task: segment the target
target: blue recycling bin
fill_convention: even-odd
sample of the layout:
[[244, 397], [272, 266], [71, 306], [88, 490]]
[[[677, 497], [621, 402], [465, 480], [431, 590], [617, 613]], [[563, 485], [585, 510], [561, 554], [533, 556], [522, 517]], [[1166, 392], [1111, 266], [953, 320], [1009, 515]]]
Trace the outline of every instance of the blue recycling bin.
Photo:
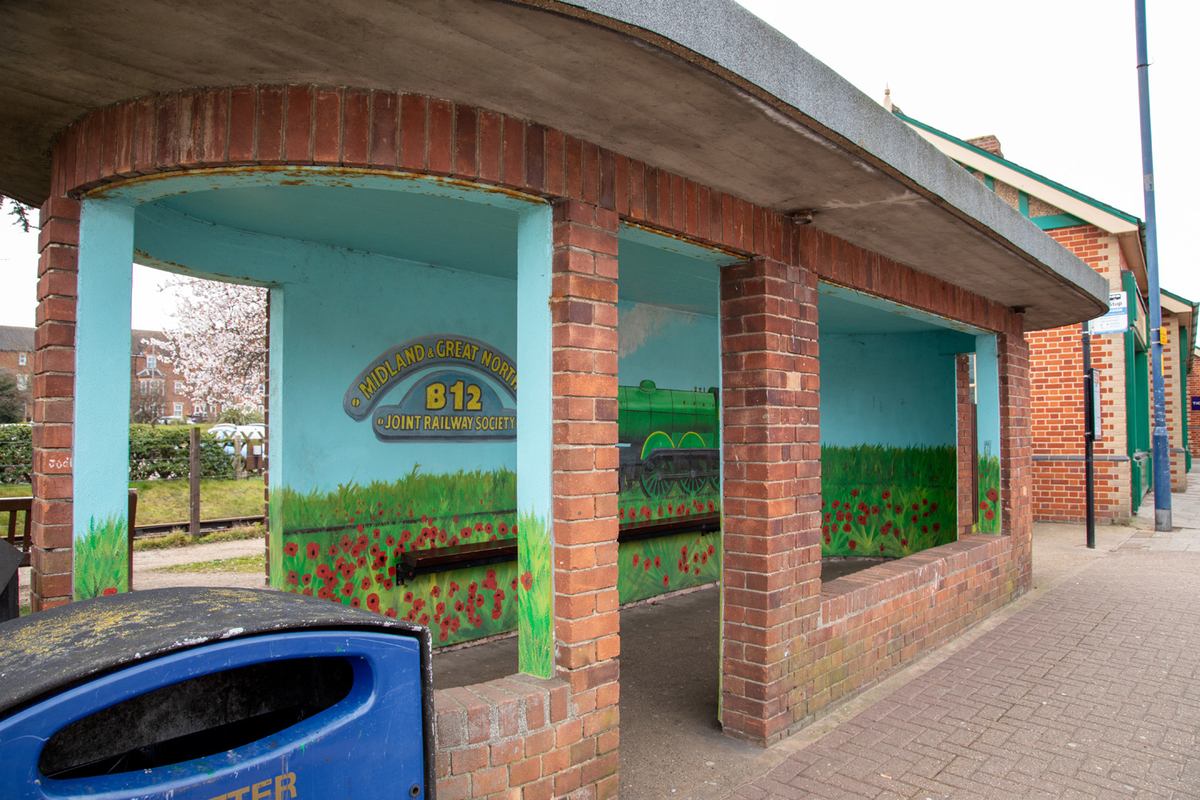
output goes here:
[[319, 600], [271, 591], [191, 588], [144, 591], [79, 602], [0, 625], [0, 798], [106, 798], [167, 798], [205, 800], [303, 800], [332, 797], [362, 800], [435, 797], [430, 641], [426, 628]]

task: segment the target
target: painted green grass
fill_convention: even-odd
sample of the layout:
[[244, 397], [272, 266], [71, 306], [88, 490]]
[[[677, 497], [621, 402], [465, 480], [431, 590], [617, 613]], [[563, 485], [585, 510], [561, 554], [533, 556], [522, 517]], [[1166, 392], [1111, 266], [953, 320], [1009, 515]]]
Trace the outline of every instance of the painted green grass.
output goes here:
[[117, 513], [98, 523], [93, 517], [89, 522], [88, 531], [75, 541], [74, 577], [75, 591], [75, 601], [128, 590], [128, 526], [124, 515]]
[[552, 565], [547, 521], [535, 513], [520, 514], [519, 563], [522, 570], [516, 583], [518, 596], [517, 615], [521, 634], [518, 642], [520, 670], [540, 678], [554, 678], [554, 634]]
[[956, 540], [957, 510], [957, 456], [954, 446], [899, 448], [866, 445], [854, 447], [822, 446], [822, 556], [852, 556], [901, 557]]
[[1000, 466], [999, 459], [993, 456], [979, 456], [978, 461], [978, 485], [979, 521], [975, 529], [980, 533], [999, 533], [1002, 526], [1000, 496]]
[[[433, 527], [462, 543], [487, 540], [509, 534], [508, 528], [515, 520], [516, 474], [506, 469], [490, 471], [462, 471], [443, 475], [418, 473], [415, 468], [409, 475], [392, 482], [376, 481], [366, 485], [342, 484], [334, 491], [303, 494], [284, 488], [272, 491], [272, 507], [278, 500], [279, 521], [284, 532], [317, 528], [336, 530], [357, 529], [359, 525], [388, 530], [409, 527]], [[504, 522], [504, 533], [499, 530], [499, 522]]]
[[694, 532], [624, 543], [619, 546], [618, 591], [621, 604], [633, 602], [676, 590], [689, 588], [718, 581], [721, 576], [720, 534], [716, 533], [698, 534]]
[[507, 470], [459, 472], [439, 475], [414, 471], [394, 481], [341, 485], [333, 491], [303, 494], [284, 488], [272, 490], [270, 508], [271, 529], [283, 534], [271, 537], [271, 581], [275, 587], [407, 619], [431, 627], [434, 645], [446, 645], [512, 630], [517, 624], [517, 580], [515, 563], [423, 575], [401, 585], [396, 578], [396, 567], [405, 551], [517, 537], [515, 473]]
[[207, 561], [173, 565], [163, 568], [159, 571], [174, 573], [201, 573], [224, 572], [257, 573], [263, 572], [265, 559], [264, 555], [249, 555]]

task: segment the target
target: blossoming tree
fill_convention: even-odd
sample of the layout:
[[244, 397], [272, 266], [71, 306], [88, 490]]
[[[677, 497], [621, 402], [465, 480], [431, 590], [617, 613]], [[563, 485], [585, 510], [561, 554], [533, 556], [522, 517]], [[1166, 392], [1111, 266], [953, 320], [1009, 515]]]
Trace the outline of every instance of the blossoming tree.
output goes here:
[[181, 278], [167, 283], [163, 289], [175, 295], [176, 303], [173, 323], [165, 328], [166, 342], [155, 340], [188, 384], [193, 401], [211, 406], [218, 403], [223, 409], [238, 408], [248, 411], [256, 409], [261, 402], [267, 360], [266, 337], [266, 290], [258, 287], [190, 278]]

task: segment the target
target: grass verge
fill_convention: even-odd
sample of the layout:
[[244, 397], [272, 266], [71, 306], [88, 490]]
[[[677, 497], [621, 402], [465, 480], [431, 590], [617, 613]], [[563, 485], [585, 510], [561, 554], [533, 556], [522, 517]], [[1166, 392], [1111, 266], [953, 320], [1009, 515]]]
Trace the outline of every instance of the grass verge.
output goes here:
[[245, 527], [237, 528], [205, 534], [194, 540], [182, 529], [163, 536], [157, 536], [149, 538], [134, 540], [134, 551], [168, 549], [221, 542], [262, 538], [265, 532], [261, 524]]
[[[201, 515], [203, 519], [213, 519], [259, 515], [263, 513], [263, 483], [261, 479], [253, 477], [245, 480], [215, 479], [204, 479], [200, 481]], [[174, 480], [134, 481], [129, 486], [138, 490], [137, 524], [145, 525], [182, 521], [189, 519], [189, 480]]]

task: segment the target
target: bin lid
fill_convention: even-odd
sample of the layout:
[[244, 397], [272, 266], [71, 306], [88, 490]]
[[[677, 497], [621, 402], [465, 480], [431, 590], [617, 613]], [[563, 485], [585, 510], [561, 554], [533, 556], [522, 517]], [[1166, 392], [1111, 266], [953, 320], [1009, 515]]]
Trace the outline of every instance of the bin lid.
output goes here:
[[217, 641], [296, 630], [362, 630], [414, 636], [421, 640], [422, 672], [430, 670], [430, 639], [426, 627], [314, 598], [273, 590], [188, 587], [139, 591], [100, 597], [69, 604], [0, 624], [0, 717], [6, 716], [42, 698], [129, 665]]

